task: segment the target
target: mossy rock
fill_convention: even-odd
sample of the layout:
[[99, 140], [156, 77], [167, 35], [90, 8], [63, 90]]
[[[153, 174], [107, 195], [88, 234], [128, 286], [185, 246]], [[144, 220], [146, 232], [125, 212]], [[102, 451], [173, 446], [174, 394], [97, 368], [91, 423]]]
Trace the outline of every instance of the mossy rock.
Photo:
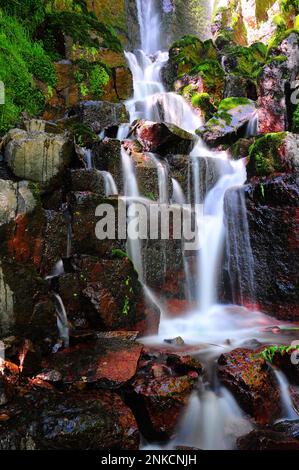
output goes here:
[[213, 115], [216, 111], [216, 107], [212, 104], [210, 95], [209, 94], [204, 92], [204, 93], [194, 93], [191, 99], [192, 105], [193, 107], [201, 109], [204, 115], [206, 120], [209, 120]]
[[218, 111], [204, 126], [196, 131], [197, 134], [202, 137], [205, 142], [211, 145], [233, 143], [238, 137], [240, 132], [253, 116], [256, 111], [255, 103], [247, 98], [230, 97], [222, 100], [219, 106]]
[[228, 63], [229, 71], [233, 74], [238, 75], [252, 79], [256, 78], [259, 74], [262, 68], [265, 64], [267, 60], [267, 47], [262, 43], [258, 42], [253, 44], [249, 47], [245, 47], [232, 44], [226, 45], [223, 50], [223, 54], [224, 54]]
[[268, 176], [272, 174], [292, 171], [297, 167], [298, 169], [298, 158], [299, 138], [296, 134], [292, 134], [287, 132], [281, 132], [277, 133], [269, 133], [257, 139], [254, 144], [250, 147], [249, 154], [250, 159], [248, 169], [248, 174], [251, 176]]

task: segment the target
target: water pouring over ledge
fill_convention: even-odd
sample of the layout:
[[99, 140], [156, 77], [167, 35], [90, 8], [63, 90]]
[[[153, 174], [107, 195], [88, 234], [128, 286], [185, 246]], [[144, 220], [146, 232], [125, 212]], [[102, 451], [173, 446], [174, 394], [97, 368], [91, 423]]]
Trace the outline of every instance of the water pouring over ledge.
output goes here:
[[[133, 78], [134, 95], [126, 104], [131, 122], [137, 119], [143, 119], [174, 124], [189, 132], [194, 134], [195, 145], [191, 153], [194, 188], [193, 200], [197, 203], [201, 202], [200, 173], [200, 157], [215, 159], [219, 162], [220, 175], [216, 183], [206, 196], [204, 202], [204, 213], [202, 219], [197, 221], [202, 231], [202, 243], [196, 266], [196, 308], [176, 318], [169, 318], [166, 311], [161, 317], [160, 328], [158, 336], [143, 339], [144, 342], [161, 344], [165, 338], [182, 336], [186, 342], [194, 344], [202, 343], [205, 347], [203, 351], [215, 360], [221, 352], [228, 351], [253, 338], [263, 342], [271, 341], [274, 337], [268, 327], [273, 326], [273, 319], [259, 312], [253, 312], [239, 305], [220, 305], [218, 300], [217, 283], [225, 239], [224, 214], [224, 198], [229, 189], [242, 186], [246, 179], [245, 161], [228, 161], [226, 152], [212, 152], [206, 146], [194, 133], [202, 124], [201, 118], [180, 95], [165, 91], [161, 76], [161, 72], [168, 59], [168, 53], [161, 50], [161, 22], [156, 0], [136, 0], [141, 40], [141, 50], [125, 53]], [[244, 420], [243, 413], [229, 392], [222, 388], [217, 393], [212, 386], [200, 394], [194, 394], [191, 398], [185, 414], [179, 425], [177, 434], [179, 439], [169, 443], [167, 448], [173, 448], [178, 444], [210, 449], [232, 448], [236, 439], [229, 440], [220, 431], [226, 424], [230, 425], [235, 420]], [[133, 161], [123, 148], [122, 153], [123, 170], [125, 186], [125, 196], [133, 198], [142, 197], [139, 192]], [[143, 263], [140, 244], [129, 240], [129, 252], [139, 274], [139, 279], [143, 280]], [[247, 249], [250, 245], [250, 237], [246, 231], [240, 245], [232, 249]], [[248, 231], [246, 220], [246, 211], [238, 212], [233, 206], [232, 211], [243, 219], [242, 230]], [[175, 198], [182, 200], [182, 193], [174, 180]], [[155, 294], [145, 286], [148, 298], [158, 304]], [[248, 133], [256, 134], [256, 119], [248, 127]], [[163, 191], [161, 186], [165, 179], [162, 174], [161, 168], [157, 165], [160, 170], [160, 198]], [[234, 205], [236, 201], [232, 198], [225, 203]], [[119, 134], [123, 136], [128, 129], [122, 128]], [[245, 418], [245, 424], [250, 427]]]

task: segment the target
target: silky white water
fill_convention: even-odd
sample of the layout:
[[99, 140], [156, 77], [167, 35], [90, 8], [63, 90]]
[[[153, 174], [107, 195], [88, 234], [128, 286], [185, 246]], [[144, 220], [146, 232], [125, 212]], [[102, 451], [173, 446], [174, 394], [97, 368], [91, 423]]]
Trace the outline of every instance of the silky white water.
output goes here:
[[114, 179], [111, 173], [107, 171], [100, 171], [100, 173], [104, 181], [105, 193], [106, 196], [116, 195], [118, 194], [118, 190]]
[[[132, 73], [134, 94], [126, 103], [132, 124], [137, 118], [174, 124], [193, 134], [195, 144], [190, 156], [192, 160], [193, 195], [185, 195], [197, 204], [203, 203], [203, 214], [196, 212], [196, 219], [200, 234], [200, 248], [196, 258], [195, 295], [195, 306], [180, 317], [171, 318], [164, 309], [163, 304], [148, 287], [144, 286], [146, 298], [158, 306], [162, 312], [158, 336], [143, 339], [144, 343], [161, 343], [167, 338], [182, 337], [187, 344], [197, 345], [201, 353], [207, 354], [215, 361], [221, 353], [242, 345], [249, 339], [256, 338], [262, 342], [273, 342], [273, 328], [281, 323], [259, 312], [253, 312], [239, 305], [220, 305], [218, 298], [218, 279], [221, 267], [225, 236], [224, 217], [224, 198], [229, 189], [242, 186], [246, 179], [245, 160], [229, 161], [226, 152], [212, 152], [194, 132], [202, 125], [202, 119], [181, 96], [165, 90], [161, 77], [161, 72], [168, 59], [168, 53], [161, 50], [161, 21], [159, 17], [158, 0], [136, 0], [141, 41], [141, 49], [134, 52], [125, 52], [127, 61]], [[234, 447], [236, 437], [249, 431], [251, 426], [232, 396], [224, 387], [217, 391], [208, 388], [198, 394], [193, 394], [178, 426], [176, 439], [167, 444], [164, 448], [174, 448], [178, 445], [192, 446], [203, 449], [228, 449]], [[202, 201], [203, 190], [200, 186], [200, 161], [199, 157], [217, 158], [219, 170], [218, 180]], [[124, 194], [129, 199], [142, 198], [139, 192], [133, 161], [129, 154], [122, 148], [122, 162], [124, 182]], [[157, 168], [160, 203], [167, 200], [168, 180], [165, 167], [156, 156], [152, 158]], [[140, 242], [128, 239], [128, 243], [130, 255], [142, 281], [144, 270]], [[172, 178], [173, 190], [172, 201], [181, 205], [186, 199], [177, 181]], [[242, 227], [237, 229], [245, 231], [242, 242], [251, 255], [248, 225], [244, 218]], [[255, 119], [248, 125], [247, 134], [255, 135], [257, 123]], [[128, 127], [121, 126], [118, 137], [122, 139], [128, 135]], [[189, 279], [190, 267], [185, 258], [186, 283], [192, 285]], [[233, 205], [240, 202], [232, 198], [225, 203]], [[144, 443], [144, 448], [160, 448], [162, 447]], [[226, 430], [231, 426], [236, 426], [236, 430], [231, 434]], [[231, 211], [236, 215], [239, 209], [232, 206]], [[246, 217], [244, 206], [242, 206], [242, 217]], [[276, 342], [283, 341], [281, 337], [275, 337]], [[234, 249], [241, 249], [237, 242]], [[130, 205], [134, 214], [134, 204]]]

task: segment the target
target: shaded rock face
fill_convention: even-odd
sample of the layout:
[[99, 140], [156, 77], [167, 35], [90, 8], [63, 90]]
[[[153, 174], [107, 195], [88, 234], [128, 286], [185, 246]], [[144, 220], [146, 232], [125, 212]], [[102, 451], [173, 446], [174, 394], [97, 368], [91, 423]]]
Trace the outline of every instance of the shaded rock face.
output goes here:
[[4, 410], [12, 418], [1, 424], [0, 436], [1, 450], [56, 450], [77, 449], [81, 450], [118, 449], [137, 449], [139, 442], [139, 436], [135, 420], [132, 413], [123, 403], [118, 395], [101, 391], [79, 392], [68, 394], [57, 392], [42, 382], [38, 382], [35, 390], [28, 390], [24, 397], [19, 397], [16, 404]]
[[290, 450], [299, 450], [299, 441], [293, 438], [282, 432], [277, 432], [273, 430], [263, 429], [265, 430], [255, 430], [244, 436], [238, 438], [237, 442], [237, 446], [238, 450], [270, 451], [277, 450], [275, 451]]
[[11, 130], [6, 137], [5, 160], [15, 176], [43, 184], [49, 183], [53, 177], [58, 176], [70, 162], [73, 152], [73, 147], [67, 136], [50, 134], [43, 132], [29, 132], [18, 130]]
[[[253, 266], [243, 266], [243, 271], [249, 272], [253, 270], [255, 282], [255, 293], [253, 298], [248, 279], [243, 279], [240, 289], [244, 304], [258, 304], [260, 309], [278, 318], [285, 320], [298, 320], [299, 316], [297, 301], [297, 274], [298, 244], [296, 236], [298, 201], [298, 187], [295, 175], [283, 175], [250, 183], [243, 188], [231, 190], [245, 198], [250, 238], [250, 243], [253, 259]], [[233, 236], [238, 221], [232, 219], [232, 213], [229, 206], [225, 203], [225, 215], [229, 229], [229, 236]], [[238, 260], [232, 256], [229, 260], [231, 264], [231, 272], [239, 272]], [[250, 263], [249, 256], [244, 263]], [[238, 244], [238, 250], [243, 249]], [[268, 248], [273, 246], [273, 252]]]
[[298, 62], [299, 42], [299, 37], [297, 33], [293, 33], [282, 41], [281, 45], [277, 49], [277, 53], [284, 56], [285, 60], [281, 62], [274, 59], [264, 67], [258, 81], [258, 103], [259, 109], [258, 113], [259, 123], [259, 132], [264, 134], [270, 132], [283, 132], [292, 128], [292, 117], [295, 110], [295, 106], [292, 102], [292, 94], [294, 91], [294, 81], [298, 78], [299, 68]]
[[144, 300], [142, 287], [138, 280], [137, 274], [128, 258], [102, 260], [92, 257], [85, 256], [80, 259], [74, 260], [75, 273], [70, 273], [60, 277], [58, 290], [68, 313], [68, 318], [74, 327], [93, 328], [100, 328], [105, 331], [123, 329], [139, 331], [141, 335], [149, 330], [153, 333], [157, 332], [159, 321], [159, 312], [152, 306], [147, 306]]
[[145, 152], [150, 152], [157, 153], [162, 156], [168, 153], [172, 153], [176, 150], [176, 153], [188, 154], [192, 149], [194, 145], [194, 139], [192, 135], [172, 124], [158, 123], [147, 121], [141, 121], [141, 123], [136, 127], [135, 132], [136, 137]]
[[79, 110], [80, 119], [82, 123], [91, 127], [95, 132], [99, 132], [107, 127], [116, 126], [123, 123], [127, 123], [129, 120], [128, 114], [124, 105], [120, 103], [113, 103], [102, 101], [89, 101], [81, 103]]
[[226, 74], [225, 85], [223, 97], [225, 98], [232, 97], [246, 97], [253, 100], [257, 100], [257, 94], [256, 85], [250, 79], [246, 78], [236, 75], [230, 74]]
[[258, 351], [254, 351], [240, 348], [225, 354], [221, 355], [218, 361], [218, 374], [221, 381], [234, 395], [241, 407], [255, 419], [260, 424], [267, 424], [279, 417], [280, 411], [280, 394], [273, 370], [267, 364], [264, 359], [259, 356]]
[[109, 171], [113, 176], [120, 194], [124, 193], [123, 192], [122, 170], [121, 153], [121, 144], [119, 140], [115, 139], [106, 138], [100, 142], [95, 143], [92, 148], [94, 165], [98, 170], [105, 171]]
[[168, 355], [162, 352], [158, 352], [144, 351], [139, 363], [137, 374], [132, 383], [131, 387], [127, 387], [127, 401], [132, 407], [141, 431], [146, 438], [164, 440], [172, 436], [176, 426], [181, 412], [186, 404], [191, 392], [194, 388], [198, 380], [199, 375], [202, 370], [201, 364], [197, 361], [188, 356], [182, 357], [175, 354]]

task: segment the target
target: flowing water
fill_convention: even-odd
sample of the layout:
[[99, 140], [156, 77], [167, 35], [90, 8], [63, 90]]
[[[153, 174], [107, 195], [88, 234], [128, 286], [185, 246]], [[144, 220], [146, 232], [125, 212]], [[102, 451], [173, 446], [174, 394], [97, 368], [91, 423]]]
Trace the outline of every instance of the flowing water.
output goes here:
[[[232, 284], [243, 286], [245, 282], [252, 295], [254, 290], [253, 262], [245, 202], [235, 190], [243, 185], [246, 179], [245, 160], [229, 161], [225, 152], [211, 152], [193, 132], [202, 125], [202, 120], [182, 97], [165, 90], [161, 77], [162, 70], [168, 59], [168, 53], [161, 50], [161, 33], [158, 0], [136, 0], [141, 41], [141, 50], [125, 53], [133, 78], [134, 95], [126, 104], [132, 124], [137, 118], [174, 124], [193, 134], [195, 144], [190, 156], [193, 181], [193, 195], [186, 195], [188, 201], [192, 200], [197, 204], [203, 203], [203, 213], [195, 210], [196, 220], [200, 235], [200, 247], [197, 257], [195, 284], [195, 307], [179, 317], [170, 318], [164, 310], [163, 302], [144, 284], [143, 273], [144, 269], [140, 241], [128, 237], [128, 250], [143, 284], [146, 298], [159, 307], [162, 312], [158, 336], [143, 339], [144, 343], [163, 343], [164, 339], [181, 336], [187, 344], [198, 345], [198, 356], [209, 371], [221, 353], [242, 345], [253, 338], [265, 343], [273, 341], [273, 327], [280, 323], [256, 311], [251, 311], [243, 306], [244, 296], [234, 293], [234, 297], [242, 305], [220, 305], [218, 297], [218, 280], [222, 267], [222, 258], [226, 233], [224, 223], [224, 203], [234, 225], [227, 249], [230, 257], [235, 255], [239, 272], [230, 274]], [[214, 381], [193, 394], [178, 426], [176, 439], [167, 444], [167, 448], [184, 445], [205, 449], [226, 449], [233, 448], [237, 436], [248, 432], [252, 427], [230, 393]], [[134, 215], [134, 200], [142, 198], [139, 192], [134, 163], [129, 154], [122, 148], [122, 162], [124, 185], [124, 194], [130, 203], [130, 215]], [[217, 181], [202, 201], [203, 194], [200, 157], [217, 159], [219, 172]], [[150, 156], [157, 167], [160, 203], [169, 200], [167, 167], [155, 156]], [[172, 201], [182, 205], [186, 199], [178, 182], [172, 178], [173, 192]], [[289, 394], [282, 377], [277, 375], [285, 408]], [[256, 116], [247, 127], [247, 136], [255, 135], [257, 131]], [[128, 126], [124, 125], [119, 128], [118, 138], [123, 139], [128, 135]], [[184, 260], [186, 279], [190, 270], [186, 259]], [[152, 444], [144, 443], [144, 448], [161, 448]], [[275, 342], [284, 341], [276, 335]], [[286, 414], [290, 415], [289, 407]]]
[[67, 314], [62, 300], [60, 296], [56, 293], [54, 293], [54, 295], [56, 302], [57, 321], [57, 325], [60, 337], [60, 340], [64, 343], [64, 347], [68, 348], [69, 346], [69, 330]]
[[104, 181], [105, 193], [106, 196], [108, 197], [112, 195], [116, 195], [118, 194], [118, 190], [114, 179], [111, 173], [107, 171], [100, 171], [100, 173]]

